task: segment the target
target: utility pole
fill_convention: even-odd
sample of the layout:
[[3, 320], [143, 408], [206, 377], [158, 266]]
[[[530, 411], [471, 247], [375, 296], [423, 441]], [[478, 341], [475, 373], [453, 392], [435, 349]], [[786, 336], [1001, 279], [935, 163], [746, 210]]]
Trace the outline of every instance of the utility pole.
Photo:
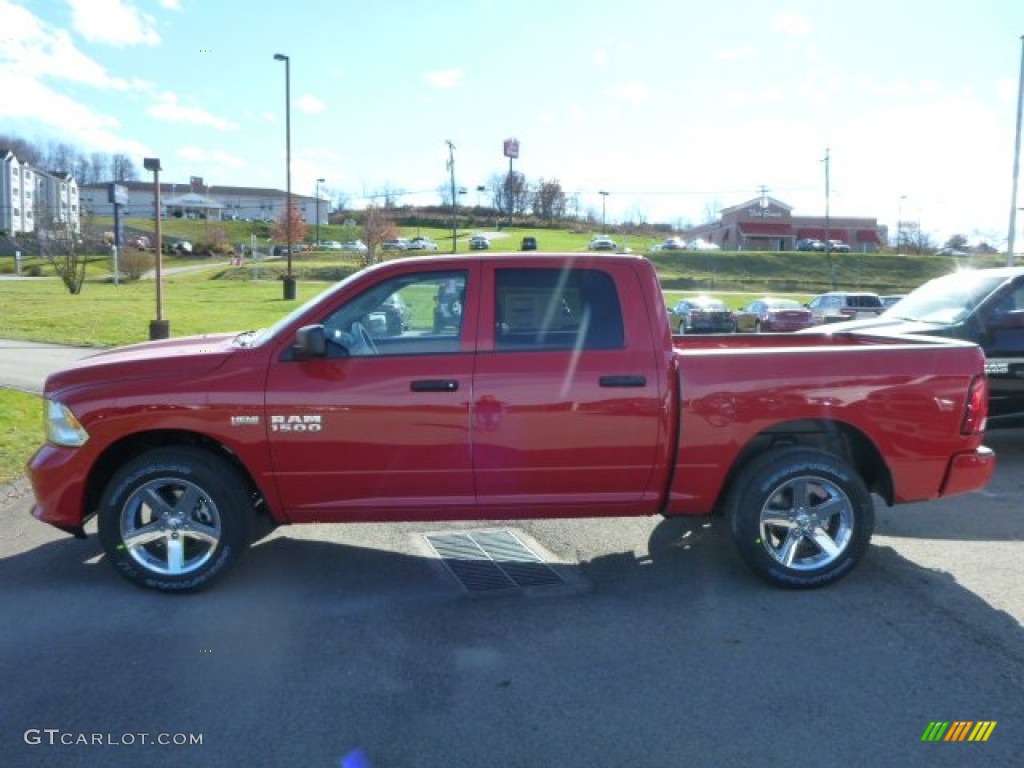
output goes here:
[[835, 290], [837, 286], [836, 274], [831, 255], [830, 220], [830, 149], [826, 148], [825, 156], [823, 160], [824, 164], [825, 180], [825, 251], [828, 268], [829, 268], [832, 290]]
[[451, 252], [456, 254], [457, 218], [457, 196], [455, 183], [454, 164], [454, 151], [455, 147], [452, 141], [446, 140], [449, 150], [449, 158], [447, 164], [448, 169], [450, 173], [450, 180], [452, 215], [452, 241]]
[[1009, 225], [1007, 243], [1007, 266], [1014, 266], [1015, 237], [1017, 210], [1017, 198], [1021, 144], [1022, 120], [1022, 108], [1024, 108], [1024, 34], [1021, 38], [1022, 49], [1017, 111], [1016, 118], [1015, 144]]

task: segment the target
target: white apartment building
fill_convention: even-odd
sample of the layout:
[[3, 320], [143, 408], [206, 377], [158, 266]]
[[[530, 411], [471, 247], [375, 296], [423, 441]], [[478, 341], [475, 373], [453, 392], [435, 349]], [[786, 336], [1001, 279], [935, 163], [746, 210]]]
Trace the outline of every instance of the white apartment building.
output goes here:
[[77, 183], [71, 174], [62, 172], [47, 172], [22, 162], [8, 149], [0, 148], [0, 231], [12, 235], [20, 233], [43, 233], [69, 229], [80, 233], [81, 219], [79, 192]]

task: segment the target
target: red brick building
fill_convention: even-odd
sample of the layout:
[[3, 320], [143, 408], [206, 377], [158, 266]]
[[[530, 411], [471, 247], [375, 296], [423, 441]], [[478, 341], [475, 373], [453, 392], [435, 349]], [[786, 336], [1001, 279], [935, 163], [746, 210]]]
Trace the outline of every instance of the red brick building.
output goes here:
[[826, 223], [825, 216], [794, 216], [791, 207], [771, 197], [763, 196], [722, 210], [717, 220], [687, 230], [680, 235], [688, 241], [699, 239], [715, 244], [725, 250], [794, 251], [799, 240], [808, 239], [841, 241], [849, 245], [852, 252], [876, 252], [886, 240], [887, 236], [885, 227], [879, 225], [876, 218], [856, 217], [831, 215]]

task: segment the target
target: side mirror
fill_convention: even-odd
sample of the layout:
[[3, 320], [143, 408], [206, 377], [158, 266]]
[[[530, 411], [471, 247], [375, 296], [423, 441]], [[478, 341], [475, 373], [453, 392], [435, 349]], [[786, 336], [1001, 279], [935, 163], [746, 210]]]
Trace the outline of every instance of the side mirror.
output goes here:
[[294, 347], [296, 359], [307, 359], [327, 356], [327, 339], [325, 330], [322, 325], [311, 325], [301, 327], [296, 331]]

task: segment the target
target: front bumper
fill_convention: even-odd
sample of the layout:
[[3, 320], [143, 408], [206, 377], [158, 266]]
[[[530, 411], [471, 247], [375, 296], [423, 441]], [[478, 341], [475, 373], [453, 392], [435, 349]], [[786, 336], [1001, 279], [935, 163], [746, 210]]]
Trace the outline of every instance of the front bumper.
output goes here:
[[37, 519], [79, 537], [84, 536], [83, 526], [91, 516], [85, 513], [85, 495], [89, 464], [86, 449], [63, 447], [47, 443], [40, 448], [27, 464], [27, 473], [35, 494], [36, 501], [30, 512]]

